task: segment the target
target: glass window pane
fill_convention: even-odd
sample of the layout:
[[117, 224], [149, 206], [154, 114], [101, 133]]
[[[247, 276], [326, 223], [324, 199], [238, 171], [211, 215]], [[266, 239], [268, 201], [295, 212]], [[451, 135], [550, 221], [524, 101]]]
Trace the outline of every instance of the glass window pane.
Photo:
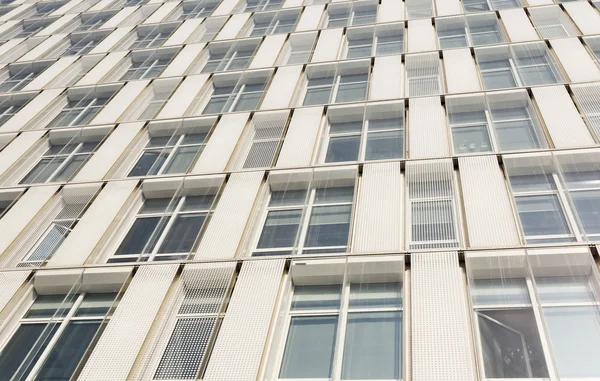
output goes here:
[[404, 146], [403, 139], [403, 131], [399, 130], [400, 131], [392, 131], [377, 133], [369, 133], [368, 135], [365, 156], [365, 160], [377, 160], [399, 158], [403, 157]]
[[147, 253], [151, 252], [165, 227], [169, 219], [170, 218], [154, 217], [149, 218], [138, 218], [130, 229], [125, 238], [116, 251], [116, 255], [135, 254]]
[[23, 318], [40, 318], [63, 317], [65, 316], [73, 305], [76, 297], [72, 295], [68, 296], [64, 295], [38, 295], [36, 299]]
[[196, 240], [206, 218], [205, 214], [187, 214], [177, 216], [175, 221], [169, 230], [158, 252], [159, 253], [186, 253], [190, 252]]
[[363, 308], [367, 307], [372, 308], [378, 308], [401, 307], [402, 301], [402, 284], [397, 282], [389, 282], [385, 283], [351, 283], [349, 307], [352, 308]]
[[359, 135], [352, 135], [354, 136], [330, 137], [329, 143], [325, 160], [326, 163], [335, 162], [354, 161], [358, 160], [359, 151], [361, 136]]
[[239, 100], [235, 106], [233, 111], [243, 111], [252, 110], [256, 108], [263, 94], [262, 92], [254, 92], [252, 93], [245, 93], [241, 94]]
[[[463, 33], [463, 35], [459, 35], [449, 36], [440, 37], [440, 45], [442, 49], [447, 49], [463, 47], [468, 46], [466, 37]], [[464, 33], [464, 29], [460, 32]]]
[[65, 159], [64, 157], [43, 158], [19, 183], [23, 184], [42, 183], [48, 180], [51, 175], [55, 172]]
[[547, 64], [545, 65], [541, 65], [530, 67], [519, 67], [519, 73], [523, 80], [525, 86], [532, 86], [537, 85], [557, 83], [558, 82], [556, 77], [550, 68]]
[[526, 237], [544, 235], [569, 234], [570, 231], [558, 200], [557, 196], [553, 195], [545, 195], [541, 196], [529, 196], [516, 198], [516, 201], [519, 217]]
[[494, 278], [492, 279], [473, 279], [470, 284], [470, 292], [473, 304], [478, 306], [487, 305], [530, 305], [529, 294], [526, 283], [525, 278]]
[[341, 84], [337, 93], [336, 102], [349, 102], [363, 100], [365, 99], [367, 86], [366, 82], [361, 83]]
[[498, 138], [498, 142], [501, 150], [517, 150], [541, 148], [542, 145], [530, 120], [521, 120], [523, 121], [501, 122], [495, 122], [495, 126], [496, 134]]
[[341, 290], [341, 285], [316, 285], [314, 286], [295, 286], [294, 291], [291, 308], [292, 311], [315, 310], [334, 309], [338, 309], [340, 306]]
[[326, 206], [314, 207], [312, 212], [305, 242], [305, 247], [332, 246], [346, 246], [348, 241], [348, 237], [350, 226], [351, 205], [342, 205], [338, 206]]
[[537, 292], [541, 303], [592, 303], [596, 302], [590, 283], [591, 279], [587, 276], [577, 276], [573, 275], [571, 276], [539, 277], [535, 278]]
[[335, 203], [350, 202], [353, 200], [354, 188], [353, 186], [347, 186], [343, 187], [340, 186], [336, 187], [327, 187], [317, 188], [316, 190], [314, 203], [318, 205], [319, 204]]
[[74, 316], [79, 317], [86, 317], [105, 316], [108, 312], [114, 301], [118, 293], [87, 293], [82, 302], [79, 306]]
[[201, 147], [199, 146], [193, 146], [191, 147], [181, 147], [176, 150], [171, 160], [163, 172], [166, 174], [183, 173], [187, 172]]
[[45, 234], [40, 242], [36, 245], [34, 250], [26, 256], [26, 261], [44, 261], [52, 256], [60, 246], [70, 231], [69, 227], [72, 223], [69, 222], [61, 224], [53, 224]]
[[481, 125], [465, 127], [456, 127], [452, 128], [452, 132], [454, 151], [457, 154], [481, 152], [487, 152], [492, 150], [491, 144], [486, 124]]
[[279, 210], [269, 211], [259, 240], [257, 248], [261, 249], [283, 247], [293, 247], [295, 243], [302, 214], [302, 209], [294, 209], [292, 210]]
[[293, 317], [291, 320], [281, 368], [279, 378], [330, 378], [331, 376], [334, 350], [338, 320], [338, 316], [312, 316], [310, 317]]
[[325, 104], [329, 103], [330, 96], [331, 92], [331, 87], [324, 87], [320, 88], [308, 88], [304, 99], [303, 106], [314, 105]]
[[344, 347], [344, 355], [342, 369], [342, 380], [362, 380], [399, 379], [401, 374], [402, 322], [401, 311], [385, 312], [349, 313], [348, 317]]
[[52, 181], [68, 181], [79, 169], [86, 161], [90, 155], [76, 155], [56, 174]]
[[128, 176], [137, 176], [156, 175], [166, 160], [168, 156], [169, 152], [159, 151], [148, 151], [144, 152], [133, 168], [130, 172]]
[[586, 234], [600, 234], [600, 190], [591, 190], [589, 191], [585, 191], [571, 192], [570, 194], [578, 216], [582, 224]]
[[503, 70], [499, 71], [487, 72], [482, 72], [482, 75], [485, 89], [495, 89], [516, 87], [516, 82], [514, 76], [510, 70]]

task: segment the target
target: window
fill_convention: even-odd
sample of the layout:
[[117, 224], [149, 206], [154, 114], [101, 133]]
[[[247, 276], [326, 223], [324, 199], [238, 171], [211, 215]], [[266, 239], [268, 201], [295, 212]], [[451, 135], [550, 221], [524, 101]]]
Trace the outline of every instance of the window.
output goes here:
[[0, 96], [0, 126], [6, 122], [14, 115], [18, 112], [37, 94], [35, 93], [24, 93], [22, 92], [17, 94], [11, 95]]
[[58, 19], [57, 17], [50, 17], [42, 19], [23, 20], [13, 27], [11, 28], [2, 35], [2, 41], [6, 41], [11, 39], [20, 38], [26, 38], [35, 34], [45, 28]]
[[312, 54], [316, 38], [316, 32], [300, 33], [295, 33], [290, 35], [279, 56], [278, 65], [286, 65], [303, 64], [308, 62]]
[[522, 7], [520, 0], [464, 0], [463, 2], [465, 11], [466, 13], [487, 11], [492, 10], [497, 10], [511, 8], [517, 8]]
[[98, 45], [110, 32], [92, 32], [74, 33], [70, 35], [69, 40], [62, 44], [56, 49], [53, 50], [48, 54], [44, 56], [48, 58], [61, 57], [86, 54]]
[[327, 163], [353, 161], [392, 159], [404, 157], [404, 103], [399, 103], [394, 105], [383, 105], [371, 104], [366, 107], [364, 117], [362, 110], [356, 110], [357, 118], [352, 121], [348, 121], [348, 110], [331, 108], [328, 112], [329, 123], [327, 133], [324, 137], [322, 145], [321, 161]]
[[279, 12], [263, 13], [254, 15], [253, 18], [248, 27], [248, 31], [245, 35], [252, 36], [259, 36], [275, 34], [287, 33], [292, 31], [295, 25], [299, 15], [299, 11], [281, 11]]
[[480, 15], [471, 15], [463, 17], [440, 18], [436, 20], [436, 28], [439, 40], [440, 48], [446, 49], [470, 46], [476, 46], [501, 43], [506, 41], [504, 35], [499, 25], [498, 20], [495, 14], [482, 14]]
[[436, 160], [408, 163], [406, 167], [406, 173], [408, 193], [407, 224], [407, 233], [409, 237], [409, 249], [447, 248], [459, 246], [459, 236], [456, 213], [454, 182], [454, 172], [451, 160], [447, 160]]
[[[254, 79], [242, 79], [236, 83], [229, 84], [222, 86], [213, 85], [213, 90], [210, 99], [204, 108], [201, 114], [208, 114], [229, 112], [244, 111], [256, 109], [262, 97], [266, 87], [267, 82], [267, 78], [258, 78]], [[213, 81], [220, 79], [213, 77]]]
[[0, 220], [4, 216], [17, 201], [23, 192], [19, 190], [15, 191], [10, 190], [8, 191], [0, 192]]
[[172, 23], [168, 24], [162, 24], [158, 26], [148, 27], [137, 27], [137, 35], [135, 39], [129, 47], [130, 50], [154, 48], [162, 46], [165, 41], [169, 38], [174, 31], [179, 25], [178, 23], [175, 24]]
[[440, 93], [442, 89], [441, 73], [439, 55], [436, 53], [427, 53], [423, 54], [409, 55], [405, 56], [407, 81], [408, 87], [408, 92], [411, 97], [416, 96], [435, 95]]
[[113, 257], [108, 260], [109, 263], [146, 261], [177, 260], [186, 259], [191, 252], [200, 235], [202, 228], [214, 207], [214, 202], [216, 198], [216, 190], [212, 189], [202, 194], [168, 198], [151, 198], [145, 199], [126, 235], [122, 240]]
[[344, 27], [354, 25], [374, 24], [376, 21], [377, 7], [377, 3], [354, 3], [350, 5], [336, 6], [327, 7], [326, 28]]
[[488, 152], [493, 150], [492, 141], [489, 132], [489, 123], [483, 95], [469, 98], [453, 97], [448, 97], [446, 103], [449, 123], [452, 133], [453, 146], [455, 154], [473, 153], [480, 152]]
[[258, 256], [291, 254], [338, 253], [347, 251], [354, 194], [354, 186], [349, 184], [341, 186], [315, 187], [305, 187], [297, 189], [283, 190], [271, 190], [267, 210], [263, 217], [261, 233], [257, 238], [253, 255]]
[[563, 11], [557, 4], [553, 6], [546, 6], [533, 8], [529, 13], [538, 32], [543, 38], [559, 38], [579, 35], [580, 33], [568, 16]]
[[404, 53], [404, 32], [403, 25], [398, 25], [398, 27], [394, 26], [378, 27], [376, 31], [375, 39], [374, 43], [376, 48], [375, 53], [376, 56], [399, 54]]
[[367, 57], [378, 55], [399, 54], [403, 52], [403, 29], [387, 27], [385, 28], [379, 28], [375, 31], [371, 28], [358, 28], [346, 30], [346, 47], [344, 55], [347, 59]]
[[208, 73], [235, 70], [245, 70], [253, 57], [260, 41], [255, 39], [251, 40], [244, 40], [231, 45], [230, 43], [224, 44], [214, 43], [216, 44], [210, 44], [207, 50], [208, 59], [201, 71], [203, 73]]
[[147, 54], [147, 52], [132, 52], [131, 57], [131, 64], [120, 78], [121, 81], [144, 79], [150, 79], [158, 77], [169, 64], [173, 58], [174, 54], [167, 50], [167, 51], [158, 50]]
[[24, 64], [26, 65], [14, 64], [9, 66], [6, 78], [0, 85], [0, 93], [11, 92], [20, 90], [26, 86], [51, 64], [47, 62], [39, 62], [41, 63]]
[[598, 37], [586, 37], [588, 38], [584, 38], [584, 40], [588, 48], [592, 53], [596, 60], [600, 60], [600, 38]]
[[56, 127], [79, 126], [88, 124], [110, 100], [110, 96], [102, 96], [100, 97], [86, 97], [79, 99], [68, 100], [67, 104], [63, 108], [46, 127], [48, 128]]
[[200, 0], [198, 1], [186, 1], [182, 2], [181, 9], [181, 15], [179, 16], [179, 20], [183, 20], [196, 18], [209, 17], [216, 8], [219, 3], [218, 1], [204, 0]]
[[256, 113], [253, 117], [251, 123], [247, 126], [244, 134], [240, 141], [238, 151], [235, 155], [234, 162], [236, 167], [241, 169], [269, 167], [273, 165], [282, 142], [285, 128], [288, 122], [289, 113], [284, 111], [280, 112]]
[[46, 16], [55, 11], [61, 7], [66, 4], [66, 1], [49, 1], [47, 2], [39, 2], [35, 4], [35, 13], [30, 17], [40, 18]]
[[367, 92], [368, 77], [368, 72], [358, 69], [350, 71], [339, 70], [342, 72], [336, 75], [327, 73], [331, 71], [326, 68], [321, 72], [321, 67], [317, 66], [312, 68], [307, 68], [307, 73], [308, 77], [305, 94], [303, 102], [303, 106], [313, 105], [359, 101], [365, 100]]
[[175, 134], [164, 136], [151, 136], [147, 144], [142, 153], [131, 170], [128, 176], [147, 176], [167, 174], [186, 173], [205, 147], [206, 142], [207, 132]]
[[571, 88], [576, 102], [579, 106], [583, 118], [591, 128], [597, 138], [600, 138], [600, 106], [596, 101], [600, 95], [600, 84], [596, 83], [590, 84], [574, 84]]
[[97, 12], [89, 14], [85, 13], [81, 15], [81, 23], [78, 27], [76, 31], [78, 32], [87, 31], [91, 31], [96, 30], [117, 13], [113, 11], [104, 11], [102, 12]]
[[562, 81], [562, 76], [559, 70], [544, 43], [531, 43], [502, 47], [498, 47], [479, 49], [475, 51], [485, 88], [490, 89], [540, 85], [558, 83]]
[[63, 205], [60, 211], [37, 240], [27, 253], [20, 261], [16, 267], [36, 267], [43, 266], [55, 253], [69, 234], [71, 233], [86, 209], [87, 203], [73, 204], [65, 204], [63, 201]]
[[245, 0], [247, 1], [242, 1], [236, 13], [259, 12], [270, 10], [279, 9], [283, 3], [283, 0]]
[[24, 379], [32, 375], [32, 371], [36, 370], [35, 378], [41, 380], [67, 380], [74, 376], [80, 364], [85, 362], [88, 353], [92, 351], [97, 341], [95, 340], [109, 320], [112, 311], [117, 302], [115, 293], [87, 293], [77, 294], [39, 295], [28, 310], [20, 320], [10, 339], [0, 353], [0, 374], [13, 379]]
[[27, 174], [20, 182], [20, 184], [27, 184], [51, 182], [64, 182], [70, 180], [92, 155], [100, 142], [88, 142], [72, 143], [51, 145], [38, 162]]
[[179, 78], [154, 80], [149, 86], [147, 86], [144, 90], [136, 99], [127, 110], [119, 119], [120, 121], [141, 120], [151, 119], [157, 116], [169, 100], [172, 94], [179, 84], [180, 80]]
[[[298, 285], [294, 287], [291, 306], [288, 314], [287, 333], [278, 379], [330, 379], [336, 373], [335, 379], [348, 380], [361, 380], [398, 379], [402, 378], [402, 330], [403, 323], [402, 300], [402, 283], [396, 282], [379, 283], [349, 282], [349, 284], [319, 285]], [[338, 358], [342, 366], [334, 369], [334, 358]]]

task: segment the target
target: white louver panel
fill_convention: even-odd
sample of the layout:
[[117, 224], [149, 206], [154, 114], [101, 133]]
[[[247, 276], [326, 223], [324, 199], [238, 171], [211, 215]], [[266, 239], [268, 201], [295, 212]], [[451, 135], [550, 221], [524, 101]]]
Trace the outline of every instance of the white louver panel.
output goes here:
[[156, 328], [146, 342], [145, 349], [139, 359], [136, 371], [130, 378], [136, 381], [158, 379], [196, 379], [201, 365], [207, 352], [209, 342], [216, 333], [215, 329], [220, 313], [224, 308], [225, 298], [234, 273], [236, 268], [236, 262], [222, 263], [189, 264], [185, 266], [176, 288], [170, 295], [169, 302], [161, 312], [155, 324]]
[[195, 257], [199, 259], [227, 259], [234, 258], [244, 231], [248, 218], [253, 208], [254, 202], [264, 176], [264, 171], [257, 172], [239, 173], [231, 175], [203, 237]]
[[600, 70], [585, 48], [577, 38], [563, 38], [561, 39], [550, 40], [553, 49], [571, 81], [577, 82], [600, 81]]
[[297, 32], [313, 30], [317, 29], [323, 13], [324, 5], [312, 5], [305, 8], [302, 13], [295, 30]]
[[457, 252], [438, 252], [436, 253], [415, 253], [411, 255], [411, 286], [412, 376], [412, 381], [475, 381], [470, 328], [467, 317], [467, 305], [465, 287], [458, 261]]
[[[21, 270], [19, 271], [10, 271], [0, 272], [0, 311], [1, 313], [11, 299], [23, 284], [30, 274], [30, 270]], [[2, 322], [0, 320], [0, 325]]]
[[45, 135], [45, 131], [30, 131], [28, 132], [23, 132], [17, 137], [7, 146], [0, 152], [0, 176], [3, 174], [25, 154], [29, 150]]
[[449, 148], [448, 132], [447, 130], [445, 114], [439, 97], [428, 97], [424, 98], [411, 99], [408, 111], [408, 125], [409, 131], [408, 135], [409, 141], [408, 150], [410, 158], [424, 158], [446, 156], [450, 155]]
[[461, 4], [462, 2], [459, 0], [435, 0], [435, 5], [437, 12], [437, 16], [445, 16], [462, 14], [463, 10]]
[[342, 39], [343, 29], [341, 28], [334, 29], [327, 29], [321, 31], [313, 54], [310, 62], [322, 62], [336, 60], [338, 56], [339, 47]]
[[284, 108], [288, 107], [292, 99], [299, 79], [303, 69], [302, 65], [296, 65], [279, 68], [274, 76], [260, 107], [261, 110]]
[[577, 85], [570, 86], [577, 102], [580, 106], [587, 120], [597, 137], [600, 137], [600, 84], [585, 84]]
[[589, 2], [569, 2], [562, 4], [579, 29], [581, 30], [583, 34], [588, 35], [600, 34], [600, 15]]
[[171, 285], [174, 276], [178, 268], [177, 264], [170, 265], [146, 265], [139, 268], [102, 335], [90, 356], [78, 379], [80, 381], [105, 381], [109, 373], [111, 381], [122, 381], [126, 380], [158, 311]]
[[507, 190], [505, 181], [498, 163], [496, 156], [489, 156], [465, 157], [459, 158], [459, 165], [465, 213], [469, 236], [470, 247], [491, 247], [518, 246], [520, 243], [518, 230]]
[[412, 20], [408, 22], [408, 34], [407, 32], [408, 44], [407, 51], [411, 53], [416, 52], [431, 51], [437, 49], [436, 36], [435, 30], [430, 19], [424, 19], [420, 20]]
[[378, 23], [394, 22], [404, 20], [404, 3], [393, 0], [382, 0], [379, 7], [378, 18]]
[[579, 32], [568, 17], [558, 5], [550, 5], [552, 6], [534, 7], [528, 9], [530, 15], [540, 35], [544, 38], [558, 38], [570, 36], [575, 36], [579, 34]]
[[365, 252], [390, 252], [402, 250], [402, 180], [400, 163], [394, 163], [364, 164], [360, 186], [359, 199], [357, 207], [353, 251], [358, 253]]
[[244, 13], [238, 14], [232, 16], [217, 35], [215, 40], [223, 40], [232, 39], [236, 37], [246, 23], [249, 18], [251, 14], [249, 13]]
[[578, 111], [572, 101], [570, 96], [564, 86], [541, 87], [536, 87], [532, 89], [534, 97], [542, 115], [555, 146], [558, 148], [565, 148], [586, 146], [593, 145], [594, 141], [591, 136], [587, 127], [581, 118]]
[[469, 49], [453, 49], [444, 51], [444, 66], [446, 73], [445, 77], [447, 81], [448, 93], [454, 93], [473, 92], [482, 90], [477, 69], [473, 58]]
[[538, 35], [523, 9], [519, 8], [518, 9], [500, 10], [500, 16], [503, 22], [511, 42], [531, 41], [539, 39]]
[[244, 263], [232, 294], [226, 314], [218, 336], [204, 377], [204, 381], [255, 381], [257, 376], [278, 293], [285, 261], [281, 260], [269, 260], [267, 261], [248, 261]]
[[285, 35], [274, 35], [270, 36], [267, 36], [261, 44], [256, 55], [250, 64], [249, 69], [261, 68], [274, 66], [274, 64], [285, 41], [287, 36]]
[[455, 195], [454, 170], [451, 158], [439, 160], [413, 161], [406, 163], [406, 184], [408, 195], [407, 199], [408, 203], [406, 213], [406, 231], [409, 249], [432, 249], [453, 248], [459, 246], [459, 228]]
[[400, 55], [389, 55], [391, 56], [376, 57], [375, 60], [371, 82], [370, 91], [370, 100], [380, 100], [398, 98], [402, 97], [402, 90], [403, 68], [402, 59]]
[[407, 81], [407, 96], [413, 97], [439, 94], [442, 90], [440, 72], [440, 60], [437, 52], [433, 53], [429, 53], [412, 55], [407, 55], [405, 58]]
[[323, 107], [314, 107], [310, 108], [301, 108], [294, 111], [276, 166], [278, 168], [305, 166], [310, 165], [321, 124], [323, 113]]
[[434, 12], [432, 0], [406, 0], [405, 3], [407, 17], [409, 20], [416, 19], [426, 18], [430, 18], [434, 16]]
[[128, 199], [137, 185], [137, 180], [110, 182], [100, 193], [72, 231], [61, 245], [48, 264], [50, 266], [71, 266], [82, 265], [92, 252], [125, 203]]

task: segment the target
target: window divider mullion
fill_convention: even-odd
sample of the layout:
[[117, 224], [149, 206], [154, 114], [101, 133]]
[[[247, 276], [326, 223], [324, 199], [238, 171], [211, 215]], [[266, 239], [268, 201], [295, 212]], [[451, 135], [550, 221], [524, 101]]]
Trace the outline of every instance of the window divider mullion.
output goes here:
[[[166, 215], [168, 213], [170, 214], [169, 219], [164, 228], [161, 234], [157, 240], [151, 253], [149, 253], [148, 260], [149, 262], [153, 261], [158, 253], [158, 251], [164, 242], [178, 216], [178, 214], [182, 207], [185, 201], [186, 195], [180, 198], [176, 207], [172, 212], [166, 212], [161, 219], [162, 220]], [[157, 227], [157, 229], [160, 225], [160, 219]], [[139, 254], [142, 255], [143, 253]]]

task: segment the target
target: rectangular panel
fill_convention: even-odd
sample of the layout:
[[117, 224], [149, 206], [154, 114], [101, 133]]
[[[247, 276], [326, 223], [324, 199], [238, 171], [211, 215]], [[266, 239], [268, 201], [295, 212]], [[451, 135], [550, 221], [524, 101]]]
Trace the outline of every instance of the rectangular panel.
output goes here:
[[376, 56], [371, 80], [370, 93], [370, 100], [394, 99], [402, 97], [403, 82], [403, 68], [402, 57], [399, 55], [390, 55], [392, 56], [377, 57]]
[[45, 135], [45, 131], [31, 131], [22, 133], [0, 152], [0, 177], [12, 166], [29, 150]]
[[600, 114], [600, 84], [594, 83], [595, 84], [575, 85], [571, 87], [571, 88], [577, 102], [580, 106], [584, 114], [587, 118], [588, 122], [595, 133], [596, 137], [600, 137], [600, 118], [596, 117]]
[[227, 22], [218, 34], [214, 40], [219, 40], [232, 39], [236, 37], [248, 20], [250, 13], [245, 13], [241, 14], [237, 14], [232, 16]]
[[450, 156], [448, 134], [446, 125], [445, 114], [439, 97], [428, 97], [424, 98], [411, 99], [408, 111], [409, 141], [408, 150], [410, 158], [422, 158], [446, 156]]
[[553, 49], [571, 81], [575, 82], [600, 81], [600, 70], [588, 52], [577, 38], [565, 38], [550, 40]]
[[177, 2], [168, 2], [162, 4], [158, 9], [147, 18], [146, 18], [142, 24], [160, 23], [160, 22], [179, 5]]
[[564, 148], [593, 145], [594, 142], [585, 124], [581, 118], [577, 109], [573, 103], [570, 96], [564, 86], [552, 86], [550, 87], [536, 87], [532, 89], [533, 94], [554, 144], [558, 148]]
[[45, 39], [43, 43], [41, 43], [24, 55], [16, 62], [32, 61], [38, 59], [45, 53], [52, 48], [62, 40], [68, 36], [65, 34], [56, 34]]
[[520, 244], [518, 230], [506, 186], [506, 182], [498, 163], [496, 156], [479, 156], [477, 157], [465, 157], [459, 158], [460, 177], [462, 186], [463, 198], [470, 247], [495, 247], [516, 246]]
[[184, 79], [178, 87], [165, 106], [158, 115], [157, 118], [171, 118], [182, 117], [206, 83], [209, 77], [209, 74], [201, 74], [199, 75], [189, 76]]
[[54, 89], [43, 91], [19, 110], [17, 113], [0, 127], [0, 132], [18, 131], [25, 126], [39, 113], [60, 95], [64, 89]]
[[322, 30], [319, 35], [315, 50], [311, 59], [311, 62], [317, 62], [332, 61], [337, 59], [340, 45], [342, 38], [343, 29], [339, 28], [334, 29], [330, 29]]
[[148, 265], [140, 267], [133, 278], [106, 328], [91, 354], [78, 379], [82, 381], [88, 381], [95, 380], [102, 381], [106, 380], [107, 372], [110, 372], [110, 379], [115, 381], [126, 380], [157, 313], [171, 285], [174, 276], [178, 268], [177, 264], [169, 265]]
[[69, 56], [61, 58], [55, 62], [49, 67], [32, 80], [28, 85], [23, 88], [23, 91], [38, 90], [42, 89], [45, 86], [74, 62], [79, 58], [76, 56]]
[[569, 36], [575, 36], [579, 34], [577, 29], [569, 18], [558, 5], [550, 5], [552, 6], [534, 7], [528, 9], [529, 14], [540, 35], [545, 38], [559, 38]]
[[0, 314], [3, 310], [26, 280], [30, 274], [30, 270], [21, 270], [19, 271], [8, 271], [0, 272]]
[[510, 41], [515, 42], [536, 40], [540, 39], [529, 19], [522, 8], [517, 9], [501, 10], [500, 15], [510, 39]]
[[[137, 6], [128, 6], [130, 7], [125, 7], [118, 12], [117, 14], [110, 18], [107, 22], [102, 25], [101, 29], [116, 28], [125, 20], [140, 8]], [[126, 28], [120, 28], [116, 30], [124, 29], [130, 30], [132, 29], [128, 27]]]
[[95, 48], [91, 50], [89, 54], [104, 53], [110, 52], [111, 48], [117, 43], [127, 36], [134, 28], [132, 27], [123, 27], [116, 29], [109, 35], [100, 42]]
[[412, 20], [408, 22], [408, 53], [437, 50], [437, 45], [436, 40], [435, 31], [430, 19], [424, 19], [420, 20]]
[[233, 114], [225, 115], [220, 119], [200, 157], [192, 169], [192, 173], [196, 174], [200, 173], [215, 172], [223, 171], [227, 165], [248, 120], [249, 113], [237, 113]]
[[75, 266], [84, 264], [107, 230], [115, 218], [138, 184], [138, 180], [130, 180], [126, 181], [115, 181], [107, 184], [96, 198], [77, 224], [70, 233], [50, 260], [47, 266]]
[[355, 227], [353, 251], [357, 253], [366, 252], [393, 252], [402, 250], [402, 181], [400, 163], [390, 163], [365, 164], [363, 168], [362, 179], [360, 183], [360, 190], [355, 221]]
[[566, 10], [571, 18], [584, 35], [600, 34], [600, 15], [594, 7], [587, 2], [568, 2], [561, 4]]
[[261, 68], [274, 66], [274, 64], [285, 41], [287, 37], [284, 33], [279, 35], [266, 36], [262, 42], [255, 56], [250, 64], [249, 69]]
[[413, 54], [405, 56], [406, 79], [406, 95], [411, 97], [433, 95], [439, 94], [443, 91], [439, 56], [437, 52], [434, 53]]
[[297, 86], [303, 67], [302, 65], [279, 67], [271, 82], [260, 107], [261, 110], [284, 108], [288, 107], [291, 101]]
[[184, 21], [182, 25], [179, 26], [167, 40], [162, 46], [170, 46], [183, 45], [186, 41], [200, 25], [205, 19], [198, 18], [196, 19], [189, 19]]
[[183, 76], [189, 67], [194, 61], [204, 48], [206, 44], [204, 43], [199, 43], [197, 44], [189, 44], [184, 47], [173, 59], [161, 74], [160, 77], [166, 78], [167, 77], [179, 76]]
[[107, 55], [99, 62], [77, 82], [77, 86], [86, 85], [94, 85], [100, 82], [102, 78], [108, 74], [122, 59], [126, 57], [130, 53], [127, 51], [123, 51], [121, 52], [112, 52]]
[[137, 81], [129, 82], [119, 90], [116, 94], [102, 109], [90, 123], [91, 124], [107, 124], [116, 122], [121, 115], [134, 101], [137, 97], [146, 87], [149, 84], [150, 80]]
[[461, 0], [435, 0], [435, 5], [437, 13], [437, 16], [444, 16], [455, 15], [464, 13], [461, 4]]
[[382, 0], [379, 7], [378, 18], [378, 23], [394, 22], [404, 20], [404, 14], [403, 3], [395, 0]]
[[412, 370], [412, 381], [464, 381], [475, 380], [470, 327], [467, 317], [467, 307], [465, 285], [458, 262], [457, 252], [437, 252], [435, 253], [415, 253], [411, 255], [411, 292]]
[[324, 5], [314, 5], [306, 7], [302, 13], [295, 30], [297, 32], [313, 30], [317, 29], [323, 13]]
[[223, 0], [213, 13], [212, 16], [216, 16], [227, 15], [231, 13], [238, 2], [238, 0]]
[[320, 129], [323, 112], [323, 107], [314, 107], [310, 108], [301, 108], [294, 111], [276, 166], [278, 168], [305, 166], [310, 165], [314, 151], [317, 138]]
[[445, 50], [443, 56], [445, 71], [445, 76], [449, 93], [475, 92], [481, 90], [481, 86], [477, 69], [473, 58], [469, 49], [465, 48], [466, 49], [459, 49]]
[[257, 376], [278, 293], [285, 261], [281, 260], [270, 260], [268, 261], [247, 261], [243, 265], [230, 301], [229, 306], [218, 336], [204, 377], [204, 381], [255, 381]]
[[255, 172], [237, 173], [230, 176], [224, 190], [195, 255], [196, 259], [227, 259], [234, 258], [251, 212], [259, 189], [263, 181], [264, 171]]

